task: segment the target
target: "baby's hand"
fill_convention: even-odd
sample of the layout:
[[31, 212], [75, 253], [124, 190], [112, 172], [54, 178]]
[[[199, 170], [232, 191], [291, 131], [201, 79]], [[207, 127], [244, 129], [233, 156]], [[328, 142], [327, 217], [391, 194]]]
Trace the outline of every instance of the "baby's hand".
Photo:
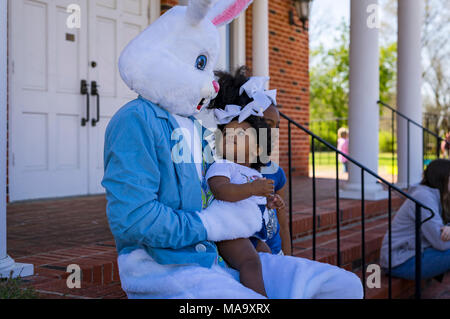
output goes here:
[[254, 196], [258, 196], [269, 197], [270, 195], [274, 193], [274, 181], [270, 179], [261, 178], [263, 179], [254, 180], [251, 184], [252, 191]]
[[286, 209], [286, 206], [284, 200], [277, 194], [274, 195], [269, 197], [267, 205], [269, 209], [273, 209], [282, 210]]

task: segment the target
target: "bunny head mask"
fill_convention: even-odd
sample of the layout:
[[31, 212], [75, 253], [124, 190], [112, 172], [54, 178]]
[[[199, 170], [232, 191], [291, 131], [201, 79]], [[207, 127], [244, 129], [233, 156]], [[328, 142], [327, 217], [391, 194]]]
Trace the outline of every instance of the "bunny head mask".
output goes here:
[[229, 23], [250, 5], [253, 0], [190, 0], [188, 7], [177, 6], [168, 11], [133, 40], [128, 45], [123, 51], [119, 60], [119, 70], [122, 78], [129, 88], [148, 100], [158, 105], [171, 113], [187, 117], [198, 114], [217, 94], [220, 88], [218, 84], [214, 79], [214, 70], [220, 54], [220, 38], [218, 27]]

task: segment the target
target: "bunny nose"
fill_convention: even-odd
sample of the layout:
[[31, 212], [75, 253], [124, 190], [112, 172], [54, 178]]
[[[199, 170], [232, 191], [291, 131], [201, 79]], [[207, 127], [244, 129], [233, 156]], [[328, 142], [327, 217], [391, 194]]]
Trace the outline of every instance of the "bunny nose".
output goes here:
[[213, 81], [213, 85], [216, 93], [219, 93], [220, 89], [220, 86], [218, 82], [217, 81]]

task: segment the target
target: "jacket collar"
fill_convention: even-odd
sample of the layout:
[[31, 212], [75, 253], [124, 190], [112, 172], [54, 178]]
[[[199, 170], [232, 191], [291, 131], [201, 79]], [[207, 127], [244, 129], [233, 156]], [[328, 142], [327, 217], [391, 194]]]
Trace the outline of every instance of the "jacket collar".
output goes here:
[[156, 116], [157, 117], [163, 119], [169, 119], [169, 112], [165, 110], [158, 105], [146, 99], [141, 96], [140, 96], [137, 98], [148, 104], [154, 112]]

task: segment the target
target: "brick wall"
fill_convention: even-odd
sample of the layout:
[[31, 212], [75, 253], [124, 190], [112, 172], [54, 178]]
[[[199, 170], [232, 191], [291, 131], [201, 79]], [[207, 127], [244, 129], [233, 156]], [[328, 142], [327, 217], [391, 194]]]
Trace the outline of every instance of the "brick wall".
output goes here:
[[[278, 89], [279, 110], [301, 124], [309, 123], [309, 34], [302, 29], [289, 24], [289, 11], [292, 7], [290, 1], [280, 0], [269, 0], [269, 41], [271, 89]], [[293, 175], [298, 176], [308, 176], [309, 138], [306, 134], [301, 133], [299, 129], [292, 127]], [[288, 165], [288, 129], [286, 120], [282, 120], [280, 130], [280, 163], [287, 173]], [[247, 57], [247, 64], [251, 69], [252, 63], [252, 6], [250, 6], [246, 14], [246, 31], [247, 43], [246, 47]]]
[[178, 5], [179, 1], [177, 0], [161, 0], [161, 14], [163, 14], [172, 7]]

